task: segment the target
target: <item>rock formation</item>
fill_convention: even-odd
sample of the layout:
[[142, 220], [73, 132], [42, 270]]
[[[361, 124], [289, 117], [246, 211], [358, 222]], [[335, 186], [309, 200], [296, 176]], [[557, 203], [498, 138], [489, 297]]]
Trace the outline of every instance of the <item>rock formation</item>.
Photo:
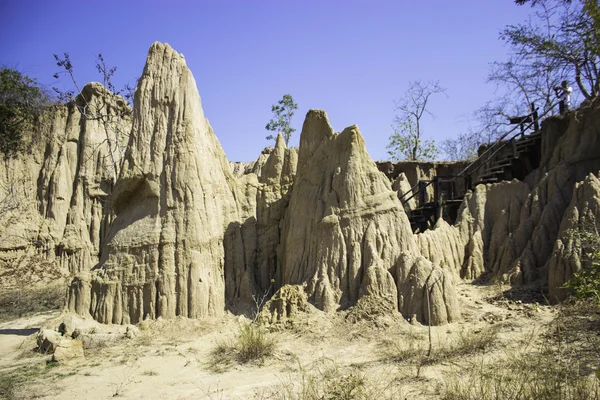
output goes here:
[[[122, 169], [113, 191], [112, 206], [115, 214], [99, 266], [95, 269], [91, 284], [91, 299], [78, 300], [87, 295], [87, 290], [72, 290], [70, 304], [75, 304], [74, 310], [81, 313], [89, 311], [100, 322], [136, 323], [145, 318], [184, 316], [195, 318], [220, 314], [225, 307], [223, 231], [238, 210], [228, 182], [232, 177], [222, 149], [204, 115], [194, 79], [183, 58], [167, 45], [156, 43], [150, 48], [146, 65], [135, 94], [133, 124]], [[84, 281], [80, 287], [90, 284]]]
[[30, 152], [19, 157], [5, 160], [0, 179], [0, 185], [4, 193], [14, 191], [17, 207], [3, 217], [3, 223], [0, 230], [2, 258], [10, 260], [5, 267], [14, 267], [17, 257], [28, 268], [33, 269], [42, 257], [51, 264], [45, 266], [47, 270], [59, 269], [74, 276], [90, 269], [97, 263], [104, 234], [111, 220], [111, 208], [108, 202], [122, 155], [120, 149], [124, 148], [131, 124], [131, 110], [123, 98], [109, 93], [100, 83], [90, 83], [84, 87], [73, 103], [62, 106], [57, 106], [48, 112], [33, 133], [35, 139]]
[[[420, 311], [415, 313], [420, 320], [436, 324], [454, 320], [458, 317], [458, 309], [445, 313], [433, 312], [430, 322], [422, 311], [424, 302], [415, 302], [405, 291], [409, 276], [403, 272], [412, 269], [416, 262], [407, 263], [403, 255], [417, 252], [415, 243], [406, 214], [384, 175], [380, 173], [366, 151], [363, 138], [356, 126], [352, 126], [339, 133], [333, 131], [324, 111], [310, 110], [307, 116], [302, 130], [298, 159], [298, 168], [288, 208], [283, 223], [281, 246], [282, 256], [276, 279], [278, 285], [303, 284], [311, 302], [319, 308], [328, 311], [354, 304], [361, 296], [374, 295], [388, 299], [402, 309], [408, 304]], [[434, 271], [444, 276], [444, 272], [428, 263], [429, 270], [420, 271], [422, 280], [413, 282], [410, 290], [420, 292], [428, 290], [427, 280]], [[453, 299], [453, 292], [441, 291], [432, 294], [434, 303], [445, 306], [447, 299]]]
[[599, 216], [596, 174], [600, 171], [600, 100], [585, 104], [567, 117], [550, 117], [542, 123], [542, 151], [540, 167], [527, 176], [524, 182], [514, 181], [479, 186], [465, 197], [456, 223], [453, 227], [440, 220], [434, 230], [418, 235], [418, 241], [423, 254], [430, 260], [436, 263], [447, 264], [463, 278], [474, 279], [487, 275], [493, 279], [518, 284], [538, 283], [548, 285], [551, 298], [564, 298], [564, 292], [560, 288], [575, 272], [581, 269], [581, 246], [572, 236], [572, 229], [579, 229], [594, 223]]
[[596, 223], [600, 210], [600, 152], [600, 100], [584, 106], [565, 119], [557, 117], [544, 121], [541, 166], [522, 182], [516, 181], [478, 186], [466, 196], [453, 227], [441, 220], [434, 229], [414, 236], [397, 192], [411, 189], [414, 180], [430, 178], [434, 169], [441, 175], [461, 165], [414, 166], [403, 170], [391, 165], [376, 165], [367, 154], [362, 135], [356, 125], [335, 133], [324, 111], [312, 110], [306, 115], [298, 151], [286, 148], [282, 137], [254, 163], [246, 165], [229, 163], [203, 112], [193, 76], [181, 56], [166, 44], [154, 43], [150, 49], [131, 112], [123, 100], [97, 84], [87, 84], [77, 101], [46, 116], [45, 138], [34, 145], [32, 153], [2, 165], [0, 183], [9, 188], [11, 182], [22, 181], [24, 215], [17, 224], [2, 227], [1, 235], [11, 238], [0, 242], [0, 268], [14, 262], [15, 254], [33, 252], [71, 275], [67, 309], [102, 321], [123, 324], [136, 323], [146, 318], [203, 317], [220, 315], [227, 308], [240, 313], [254, 306], [256, 296], [265, 298], [281, 288], [301, 289], [310, 303], [328, 312], [353, 306], [360, 300], [379, 298], [408, 318], [431, 324], [451, 323], [460, 317], [453, 283], [460, 279], [477, 279], [485, 275], [514, 283], [549, 283], [552, 296], [564, 295], [558, 288], [585, 264], [585, 248], [569, 233], [576, 228]]

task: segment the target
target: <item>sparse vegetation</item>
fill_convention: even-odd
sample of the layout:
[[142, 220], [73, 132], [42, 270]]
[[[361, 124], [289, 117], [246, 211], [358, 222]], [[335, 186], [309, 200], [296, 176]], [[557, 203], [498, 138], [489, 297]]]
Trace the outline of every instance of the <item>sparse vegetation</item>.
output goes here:
[[5, 157], [14, 156], [17, 152], [25, 149], [28, 141], [24, 134], [40, 116], [45, 108], [51, 103], [49, 97], [41, 87], [37, 81], [12, 68], [0, 68], [0, 151]]
[[429, 344], [424, 337], [410, 332], [407, 334], [395, 339], [385, 341], [382, 353], [384, 359], [390, 361], [400, 363], [416, 363], [420, 365], [430, 365], [439, 363], [444, 361], [478, 353], [489, 349], [495, 344], [499, 329], [498, 325], [495, 325], [471, 331], [461, 332], [456, 341], [438, 341], [438, 343], [432, 346], [431, 354], [427, 356]]
[[395, 382], [394, 375], [388, 372], [374, 376], [370, 376], [356, 368], [342, 369], [335, 361], [328, 359], [320, 359], [309, 371], [301, 366], [299, 378], [291, 378], [282, 383], [282, 387], [273, 394], [272, 398], [284, 400], [361, 400], [384, 399], [394, 399], [403, 398], [401, 389]]
[[25, 285], [21, 287], [8, 290], [4, 290], [0, 291], [0, 321], [6, 321], [32, 314], [52, 310], [57, 310], [64, 306], [65, 289], [65, 285], [61, 283], [56, 284], [51, 284], [40, 286], [29, 287]]
[[580, 244], [582, 251], [582, 269], [576, 272], [572, 278], [563, 286], [570, 290], [571, 295], [579, 300], [590, 299], [600, 305], [600, 239], [598, 230], [596, 224], [590, 224], [583, 229], [573, 229], [568, 231], [569, 238]]
[[[32, 393], [28, 393], [24, 387], [34, 381], [45, 377], [56, 365], [56, 363], [49, 363], [43, 362], [37, 357], [31, 362], [14, 367], [0, 370], [0, 399], [5, 400], [9, 400], [28, 399], [32, 398]], [[60, 378], [65, 376], [55, 375]]]
[[159, 373], [153, 370], [146, 370], [142, 372], [142, 375], [147, 376], [157, 376], [158, 374]]
[[125, 389], [135, 381], [135, 374], [140, 366], [132, 365], [122, 374], [117, 374], [113, 372], [114, 380], [112, 383], [112, 387], [113, 397], [117, 397], [123, 395]]
[[578, 302], [560, 307], [558, 315], [542, 338], [542, 343], [536, 342], [537, 335], [532, 335], [524, 345], [505, 354], [499, 359], [482, 359], [478, 362], [446, 376], [446, 389], [443, 398], [448, 400], [495, 399], [528, 400], [539, 399], [558, 400], [573, 399], [584, 400], [600, 398], [600, 376], [598, 369], [600, 358], [600, 341], [596, 333], [600, 327], [600, 309], [594, 302]]
[[233, 339], [225, 340], [218, 343], [216, 349], [212, 352], [213, 364], [215, 367], [227, 365], [234, 361], [241, 363], [260, 362], [275, 352], [276, 342], [271, 333], [266, 330], [266, 328], [259, 323], [245, 323], [240, 325], [239, 330], [236, 334]]
[[532, 353], [518, 353], [506, 359], [500, 361], [487, 363], [482, 362], [475, 370], [466, 375], [453, 374], [446, 379], [446, 391], [443, 398], [447, 400], [499, 400], [503, 399], [526, 400], [546, 399], [551, 400], [575, 399], [579, 400], [596, 399], [600, 398], [600, 386], [597, 376], [587, 376], [571, 360], [567, 361], [560, 349], [547, 347]]

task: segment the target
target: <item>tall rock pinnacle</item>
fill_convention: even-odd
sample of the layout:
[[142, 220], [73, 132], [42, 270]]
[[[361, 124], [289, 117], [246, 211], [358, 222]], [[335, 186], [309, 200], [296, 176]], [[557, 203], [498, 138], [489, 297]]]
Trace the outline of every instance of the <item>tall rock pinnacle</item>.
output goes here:
[[134, 323], [146, 318], [183, 316], [195, 318], [220, 314], [224, 309], [224, 258], [222, 242], [224, 232], [230, 213], [235, 212], [235, 203], [228, 182], [231, 177], [224, 153], [204, 115], [195, 81], [182, 56], [166, 44], [154, 43], [149, 51], [145, 68], [136, 91], [132, 131], [120, 176], [113, 191], [112, 205], [116, 214], [100, 263], [93, 276], [90, 310], [96, 320], [109, 323]]

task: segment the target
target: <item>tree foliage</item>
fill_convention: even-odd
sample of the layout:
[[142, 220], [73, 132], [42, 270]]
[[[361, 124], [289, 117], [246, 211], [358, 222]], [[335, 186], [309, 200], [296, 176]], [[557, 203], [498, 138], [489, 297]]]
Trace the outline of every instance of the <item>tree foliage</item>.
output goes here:
[[40, 116], [42, 112], [50, 103], [49, 97], [36, 81], [14, 69], [8, 68], [2, 68], [0, 71], [0, 152], [6, 156], [11, 156], [23, 148], [25, 144], [25, 139], [24, 135], [26, 131], [36, 119]]
[[580, 229], [573, 229], [568, 231], [568, 235], [581, 245], [582, 253], [582, 269], [574, 274], [572, 278], [564, 285], [565, 288], [570, 289], [573, 296], [578, 299], [590, 299], [600, 305], [600, 240], [598, 228], [595, 224], [589, 224], [585, 227]]
[[565, 79], [578, 88], [583, 97], [590, 99], [598, 95], [600, 42], [600, 13], [597, 0], [515, 0], [516, 5], [530, 5], [532, 12], [527, 20], [519, 24], [506, 26], [500, 33], [500, 39], [508, 45], [509, 52], [507, 61], [498, 61], [491, 63], [487, 81], [496, 86], [496, 97], [485, 104], [473, 113], [471, 127], [459, 136], [444, 143], [444, 150], [450, 158], [456, 157], [455, 148], [469, 148], [472, 155], [480, 145], [491, 143], [512, 127], [507, 123], [510, 117], [529, 115], [533, 103], [540, 115], [550, 111], [558, 102], [554, 89]]
[[390, 136], [388, 145], [386, 147], [389, 149], [388, 154], [395, 160], [405, 159], [414, 161], [419, 160], [426, 160], [434, 158], [438, 153], [434, 140], [425, 140], [423, 137], [422, 123], [424, 115], [427, 114], [433, 118], [433, 114], [429, 111], [428, 106], [429, 101], [432, 95], [445, 93], [446, 89], [439, 85], [439, 81], [435, 81], [423, 82], [418, 80], [409, 82], [409, 86], [403, 98], [395, 102], [395, 110], [398, 113], [395, 118], [395, 126], [392, 125], [393, 132]]
[[600, 16], [597, 0], [582, 0], [576, 1], [554, 0], [525, 0], [516, 2], [522, 4], [528, 3], [536, 10], [535, 17], [526, 23], [508, 26], [500, 33], [500, 38], [512, 47], [515, 56], [520, 58], [529, 73], [550, 71], [552, 76], [563, 75], [576, 82], [579, 89], [586, 99], [596, 97], [598, 93], [600, 52]]
[[442, 142], [440, 148], [449, 160], [473, 160], [477, 158], [478, 151], [479, 147], [486, 141], [482, 137], [475, 132], [460, 132], [456, 138], [446, 139]]
[[[292, 134], [296, 129], [291, 127], [291, 121], [294, 114], [298, 107], [298, 105], [294, 102], [293, 97], [289, 94], [285, 94], [281, 100], [279, 100], [277, 104], [272, 105], [273, 118], [268, 123], [264, 129], [282, 134], [285, 140], [286, 146], [288, 146]], [[270, 135], [265, 138], [268, 140], [272, 140], [277, 137], [274, 135]]]

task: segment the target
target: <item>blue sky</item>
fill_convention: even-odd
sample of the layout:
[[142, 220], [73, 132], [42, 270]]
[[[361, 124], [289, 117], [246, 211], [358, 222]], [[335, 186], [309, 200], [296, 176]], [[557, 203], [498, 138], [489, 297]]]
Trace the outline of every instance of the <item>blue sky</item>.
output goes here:
[[149, 46], [155, 41], [167, 42], [184, 56], [195, 77], [205, 112], [230, 161], [249, 161], [257, 158], [261, 150], [267, 145], [265, 125], [271, 117], [271, 106], [289, 92], [300, 106], [292, 122], [296, 130], [290, 145], [297, 145], [304, 117], [310, 108], [326, 110], [334, 129], [340, 131], [346, 126], [357, 124], [365, 138], [370, 156], [376, 160], [388, 159], [386, 147], [395, 113], [393, 100], [401, 97], [411, 80], [439, 80], [449, 95], [433, 97], [429, 108], [436, 116], [424, 120], [424, 136], [440, 141], [465, 130], [472, 112], [494, 96], [494, 86], [485, 82], [489, 63], [506, 57], [507, 48], [498, 39], [498, 33], [506, 25], [524, 21], [531, 9], [516, 6], [512, 0], [458, 0], [400, 1], [306, 0], [118, 1], [60, 1], [0, 0], [0, 64], [18, 69], [44, 84], [68, 88], [66, 77], [57, 82], [51, 77], [57, 70], [52, 54], [68, 52], [74, 65], [77, 80], [81, 83], [100, 79], [94, 68], [95, 55], [102, 53], [107, 62], [118, 67], [114, 82], [118, 88], [140, 76]]

